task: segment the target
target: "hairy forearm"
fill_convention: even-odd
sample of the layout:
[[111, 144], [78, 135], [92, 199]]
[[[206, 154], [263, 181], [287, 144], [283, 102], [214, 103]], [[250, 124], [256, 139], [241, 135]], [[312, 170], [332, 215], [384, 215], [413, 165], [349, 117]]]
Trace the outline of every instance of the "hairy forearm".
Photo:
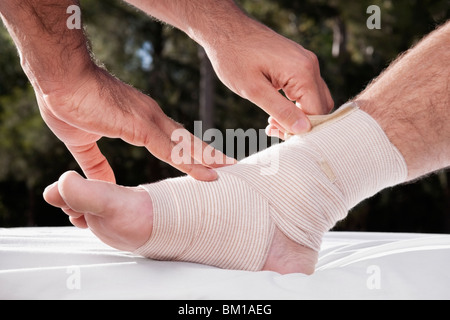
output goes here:
[[407, 177], [411, 180], [445, 167], [450, 166], [450, 63], [450, 41], [450, 22], [428, 36], [396, 62], [377, 79], [356, 99], [362, 108], [369, 113], [378, 121], [392, 141], [403, 155], [407, 163], [409, 173]]
[[67, 8], [72, 5], [80, 5], [78, 0], [1, 0], [0, 5], [0, 11], [2, 19], [17, 47], [20, 55], [21, 65], [34, 87], [45, 94], [54, 90], [56, 86], [70, 82], [70, 76], [77, 72], [81, 72], [91, 62], [86, 39], [82, 29], [68, 29], [67, 24]]
[[235, 33], [246, 32], [242, 28], [243, 23], [247, 24], [256, 22], [248, 17], [232, 0], [218, 0], [214, 1], [208, 0], [169, 0], [165, 1], [155, 0], [125, 0], [129, 3], [144, 11], [148, 14], [177, 28], [183, 31], [194, 40], [203, 46], [208, 46], [224, 37], [231, 38], [237, 34]]

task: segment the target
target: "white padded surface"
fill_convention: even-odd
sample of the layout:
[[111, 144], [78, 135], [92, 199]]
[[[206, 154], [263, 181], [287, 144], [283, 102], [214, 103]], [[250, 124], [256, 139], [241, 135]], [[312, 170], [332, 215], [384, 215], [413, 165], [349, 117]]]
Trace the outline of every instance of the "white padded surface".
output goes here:
[[82, 230], [71, 227], [23, 228], [0, 229], [0, 299], [244, 299], [450, 299], [450, 235], [421, 234], [344, 232], [329, 232], [325, 236], [316, 273], [310, 277], [300, 274], [281, 275], [273, 272], [253, 272], [224, 270], [208, 266], [189, 263], [153, 261], [113, 249], [103, 244], [88, 230]]

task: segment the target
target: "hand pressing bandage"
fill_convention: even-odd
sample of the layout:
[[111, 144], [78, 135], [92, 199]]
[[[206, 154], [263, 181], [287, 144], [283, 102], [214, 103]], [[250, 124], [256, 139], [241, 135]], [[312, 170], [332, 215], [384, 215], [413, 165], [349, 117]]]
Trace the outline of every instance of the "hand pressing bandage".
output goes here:
[[383, 189], [405, 181], [407, 174], [407, 167], [401, 154], [390, 142], [378, 123], [369, 115], [351, 103], [343, 106], [331, 116], [311, 117], [313, 128], [309, 133], [292, 137], [287, 141], [255, 154], [232, 166], [217, 169], [219, 179], [213, 182], [201, 182], [188, 177], [177, 178], [143, 186], [148, 192], [153, 204], [153, 228], [149, 240], [134, 252], [153, 259], [197, 262], [229, 269], [259, 270], [263, 268], [276, 228], [297, 244], [319, 251], [323, 234], [346, 216], [348, 211], [358, 203]]

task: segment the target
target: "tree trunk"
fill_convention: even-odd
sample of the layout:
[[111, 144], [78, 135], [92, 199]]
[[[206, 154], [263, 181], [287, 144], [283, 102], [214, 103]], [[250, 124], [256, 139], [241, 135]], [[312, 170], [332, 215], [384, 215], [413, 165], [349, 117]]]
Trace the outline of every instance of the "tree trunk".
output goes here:
[[342, 59], [343, 60], [346, 58], [347, 52], [346, 53], [347, 47], [346, 49], [347, 43], [347, 37], [346, 26], [345, 24], [340, 17], [336, 17], [334, 22], [333, 29], [333, 38], [332, 53], [333, 57]]

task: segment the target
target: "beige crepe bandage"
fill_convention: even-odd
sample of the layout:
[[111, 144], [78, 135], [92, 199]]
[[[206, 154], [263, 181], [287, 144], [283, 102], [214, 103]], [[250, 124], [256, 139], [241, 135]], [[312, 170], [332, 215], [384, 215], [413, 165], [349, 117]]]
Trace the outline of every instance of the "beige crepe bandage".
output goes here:
[[314, 127], [309, 133], [292, 137], [288, 140], [251, 156], [235, 165], [218, 169], [219, 180], [212, 182], [200, 182], [189, 177], [175, 178], [144, 186], [152, 199], [154, 212], [153, 231], [148, 242], [134, 252], [146, 257], [163, 260], [190, 261], [229, 269], [262, 270], [276, 227], [288, 237], [299, 244], [319, 251], [324, 233], [347, 215], [348, 210], [364, 199], [385, 188], [406, 181], [407, 169], [403, 157], [391, 143], [376, 121], [350, 102], [331, 115], [311, 118]]

